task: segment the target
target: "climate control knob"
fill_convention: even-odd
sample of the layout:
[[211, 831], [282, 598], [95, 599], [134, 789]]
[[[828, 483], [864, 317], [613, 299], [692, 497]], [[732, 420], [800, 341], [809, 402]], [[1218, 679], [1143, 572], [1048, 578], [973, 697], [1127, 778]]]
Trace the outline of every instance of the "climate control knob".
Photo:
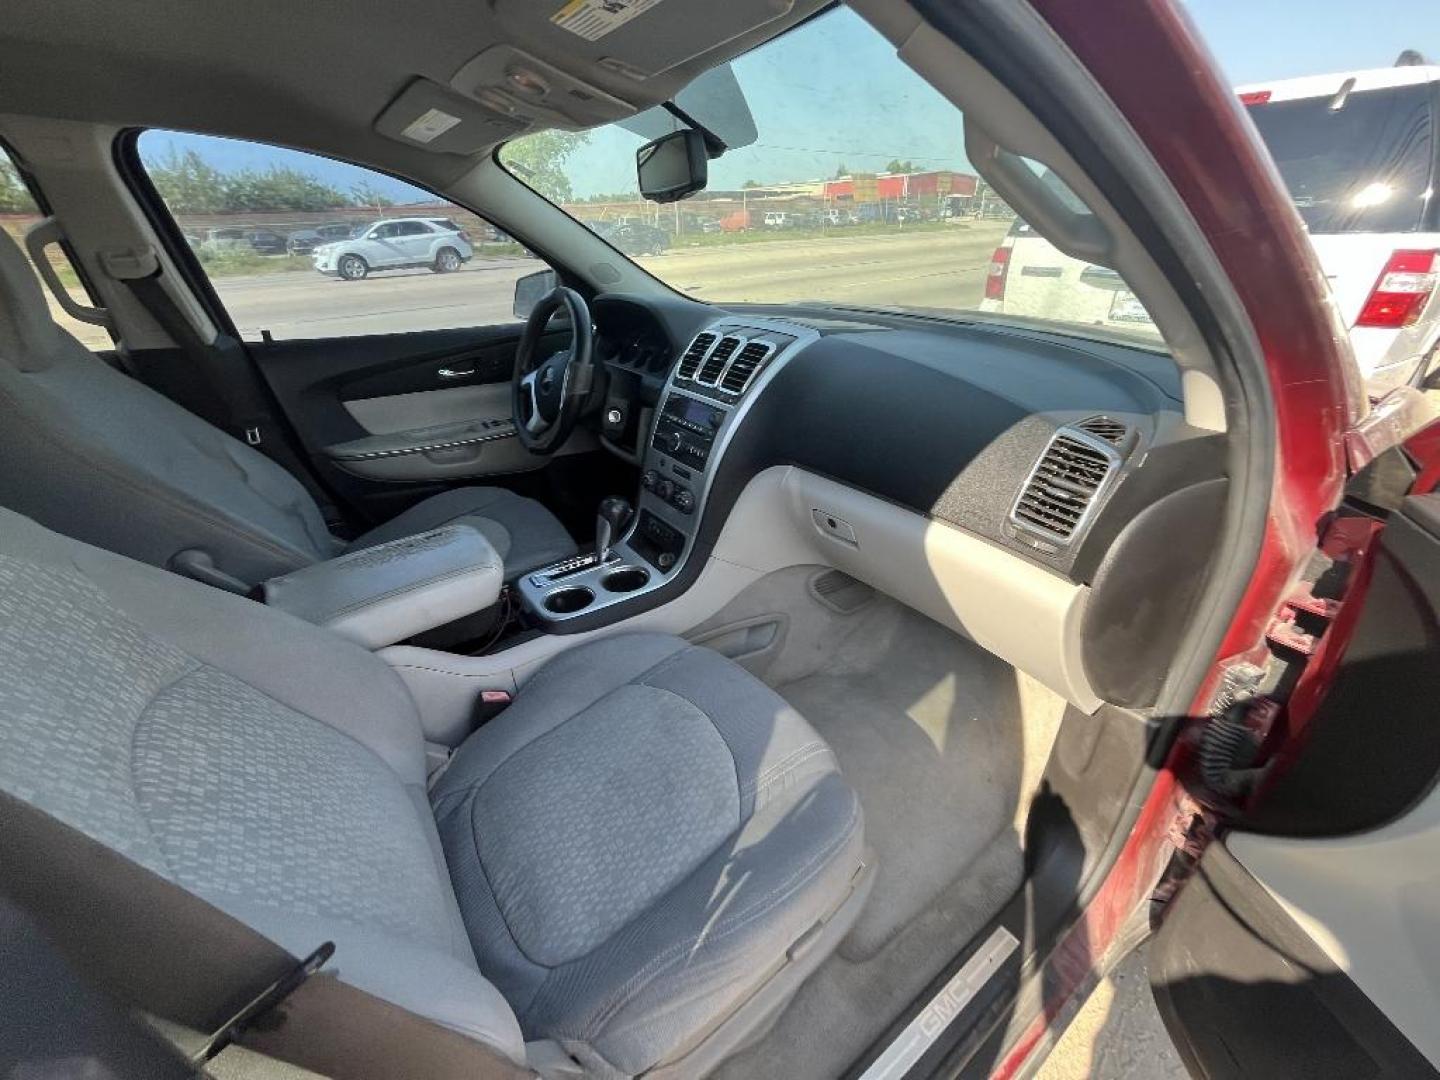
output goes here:
[[695, 505], [695, 496], [688, 488], [678, 487], [671, 501], [673, 505], [683, 513], [688, 514], [693, 512]]
[[657, 471], [653, 469], [646, 469], [642, 474], [640, 482], [642, 486], [645, 490], [654, 490], [659, 479], [659, 475]]
[[671, 480], [662, 478], [656, 484], [654, 490], [659, 497], [664, 500], [669, 501], [674, 493], [675, 485]]

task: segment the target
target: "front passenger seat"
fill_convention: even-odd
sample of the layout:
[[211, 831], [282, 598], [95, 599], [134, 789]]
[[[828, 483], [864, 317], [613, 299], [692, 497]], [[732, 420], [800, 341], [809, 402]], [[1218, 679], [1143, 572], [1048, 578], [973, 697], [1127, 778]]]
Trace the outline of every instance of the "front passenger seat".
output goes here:
[[504, 561], [507, 578], [572, 555], [577, 546], [561, 525], [541, 504], [496, 487], [461, 487], [425, 500], [347, 545], [329, 533], [318, 506], [297, 479], [275, 462], [141, 383], [109, 367], [51, 320], [38, 277], [12, 238], [0, 233], [0, 503], [60, 532], [151, 564], [176, 569], [181, 552], [199, 553], [223, 573], [247, 586], [341, 554], [459, 521], [483, 533]]
[[[560, 1049], [595, 1077], [631, 1076], [669, 1065], [674, 1076], [697, 1077], [768, 1024], [854, 921], [867, 889], [860, 806], [826, 742], [781, 698], [725, 657], [666, 634], [623, 634], [573, 647], [533, 674], [510, 708], [472, 734], [428, 794], [420, 719], [401, 679], [373, 653], [285, 614], [56, 535], [0, 509], [0, 789], [217, 907], [300, 957], [331, 940], [339, 979], [526, 1062], [528, 1041]], [[39, 915], [67, 906], [46, 896], [33, 901]]]

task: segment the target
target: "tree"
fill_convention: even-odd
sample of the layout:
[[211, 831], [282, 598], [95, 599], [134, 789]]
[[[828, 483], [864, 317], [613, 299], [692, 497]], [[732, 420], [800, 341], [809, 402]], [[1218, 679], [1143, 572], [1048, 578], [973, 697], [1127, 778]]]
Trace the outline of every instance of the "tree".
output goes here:
[[846, 164], [842, 162], [837, 167], [834, 177], [834, 179], [840, 179], [850, 175], [851, 170], [849, 168]]
[[15, 169], [7, 162], [0, 160], [0, 212], [11, 213], [35, 212], [36, 208], [32, 198]]
[[209, 164], [192, 148], [182, 152], [173, 147], [166, 156], [148, 165], [149, 175], [158, 193], [172, 213], [214, 213], [226, 209], [226, 178], [219, 170]]
[[294, 168], [278, 166], [272, 166], [263, 172], [247, 169], [230, 174], [224, 181], [223, 209], [230, 211], [291, 211], [314, 212], [328, 210], [353, 204], [351, 198], [338, 189]]
[[396, 201], [382, 192], [368, 180], [364, 180], [350, 187], [350, 199], [355, 205], [363, 207], [384, 208], [394, 206]]
[[907, 160], [893, 159], [886, 165], [886, 172], [891, 173], [912, 173], [920, 171], [914, 162]]
[[747, 179], [742, 185], [742, 189], [752, 189], [759, 188], [763, 185], [758, 181], [753, 179]]
[[564, 165], [571, 155], [589, 142], [589, 133], [548, 130], [522, 137], [506, 144], [501, 153], [501, 161], [537, 192], [554, 202], [567, 202], [573, 200], [573, 185]]

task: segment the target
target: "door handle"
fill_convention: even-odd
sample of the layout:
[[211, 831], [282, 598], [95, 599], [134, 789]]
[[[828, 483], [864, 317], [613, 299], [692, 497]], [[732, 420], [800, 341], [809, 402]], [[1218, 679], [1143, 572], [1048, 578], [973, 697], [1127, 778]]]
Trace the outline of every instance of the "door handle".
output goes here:
[[477, 369], [473, 367], [468, 369], [455, 369], [448, 367], [442, 367], [437, 372], [438, 376], [443, 379], [456, 379], [469, 377], [476, 374]]

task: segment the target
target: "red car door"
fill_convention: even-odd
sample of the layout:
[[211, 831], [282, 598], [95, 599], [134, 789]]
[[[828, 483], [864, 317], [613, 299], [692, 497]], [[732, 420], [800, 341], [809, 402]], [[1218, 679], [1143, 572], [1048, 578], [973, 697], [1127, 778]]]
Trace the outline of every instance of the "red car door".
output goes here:
[[1262, 546], [1208, 674], [1118, 860], [1068, 938], [1046, 963], [1044, 1008], [997, 1063], [993, 1075], [1012, 1076], [1032, 1067], [1056, 1018], [1114, 953], [1129, 913], [1148, 899], [1158, 936], [1151, 948], [1152, 980], [1165, 1022], [1196, 1076], [1417, 1076], [1434, 1074], [1440, 1047], [1440, 742], [1431, 727], [1440, 693], [1440, 427], [1418, 391], [1404, 390], [1370, 411], [1314, 253], [1258, 137], [1179, 4], [1161, 0], [1033, 0], [1033, 6], [1121, 111], [1204, 234], [1240, 302], [1265, 362], [1275, 456]]

